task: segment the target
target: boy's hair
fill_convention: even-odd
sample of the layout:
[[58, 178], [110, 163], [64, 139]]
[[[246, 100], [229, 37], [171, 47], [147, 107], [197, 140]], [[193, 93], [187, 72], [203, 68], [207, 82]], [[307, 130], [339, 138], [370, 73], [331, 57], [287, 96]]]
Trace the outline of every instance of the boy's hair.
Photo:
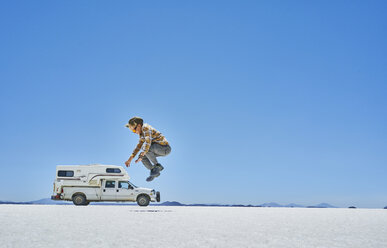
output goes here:
[[128, 123], [130, 126], [134, 126], [139, 125], [137, 124], [143, 125], [143, 119], [139, 117], [134, 117], [130, 119]]

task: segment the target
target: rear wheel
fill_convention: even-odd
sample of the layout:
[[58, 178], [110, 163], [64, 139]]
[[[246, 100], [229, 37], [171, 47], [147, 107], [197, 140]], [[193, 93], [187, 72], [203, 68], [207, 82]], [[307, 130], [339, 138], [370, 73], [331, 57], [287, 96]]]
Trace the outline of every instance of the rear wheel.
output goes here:
[[86, 198], [85, 196], [81, 194], [76, 194], [78, 195], [74, 195], [72, 198], [74, 205], [80, 206], [84, 205], [88, 205], [87, 200], [86, 202]]
[[137, 202], [139, 206], [148, 206], [150, 201], [150, 199], [148, 195], [142, 194], [143, 195], [139, 195], [137, 198]]

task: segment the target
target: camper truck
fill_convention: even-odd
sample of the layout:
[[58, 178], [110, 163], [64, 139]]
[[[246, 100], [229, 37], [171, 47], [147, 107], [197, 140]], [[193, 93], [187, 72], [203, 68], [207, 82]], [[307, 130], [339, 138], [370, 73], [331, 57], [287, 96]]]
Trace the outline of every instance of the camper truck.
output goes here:
[[54, 182], [54, 193], [51, 197], [52, 200], [58, 200], [73, 201], [74, 205], [83, 206], [87, 205], [91, 202], [112, 201], [127, 202], [125, 201], [136, 202], [140, 206], [148, 206], [150, 202], [160, 202], [160, 192], [156, 192], [154, 189], [142, 188], [136, 186], [129, 181], [130, 178], [126, 171], [122, 166], [94, 164], [92, 165], [60, 165], [56, 167], [56, 178]]

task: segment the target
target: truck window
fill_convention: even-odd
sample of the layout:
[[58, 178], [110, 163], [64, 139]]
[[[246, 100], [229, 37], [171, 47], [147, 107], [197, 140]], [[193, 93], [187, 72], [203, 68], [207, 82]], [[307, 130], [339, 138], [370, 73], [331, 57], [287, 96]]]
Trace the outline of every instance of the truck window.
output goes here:
[[106, 171], [108, 173], [121, 173], [121, 170], [117, 168], [107, 168]]
[[129, 183], [125, 181], [120, 181], [118, 187], [121, 188], [125, 189], [129, 189]]
[[58, 173], [58, 177], [73, 177], [74, 175], [74, 171], [69, 171], [59, 170]]
[[105, 188], [115, 188], [115, 181], [106, 181]]
[[137, 186], [136, 186], [132, 183], [129, 181], [127, 182], [130, 184], [131, 188], [137, 188]]

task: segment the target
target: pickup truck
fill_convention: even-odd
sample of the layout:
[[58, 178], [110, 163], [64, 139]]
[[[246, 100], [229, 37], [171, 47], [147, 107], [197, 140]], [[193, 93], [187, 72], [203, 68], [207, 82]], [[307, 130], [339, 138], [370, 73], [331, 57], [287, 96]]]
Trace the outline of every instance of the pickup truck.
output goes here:
[[150, 202], [160, 202], [160, 192], [157, 192], [153, 189], [137, 187], [129, 181], [129, 177], [124, 168], [120, 166], [108, 165], [101, 165], [96, 165], [59, 166], [57, 166], [56, 177], [54, 184], [54, 193], [51, 197], [52, 200], [58, 200], [73, 201], [74, 204], [78, 206], [85, 206], [92, 202], [110, 201], [121, 202], [136, 202], [140, 206], [148, 206]]

